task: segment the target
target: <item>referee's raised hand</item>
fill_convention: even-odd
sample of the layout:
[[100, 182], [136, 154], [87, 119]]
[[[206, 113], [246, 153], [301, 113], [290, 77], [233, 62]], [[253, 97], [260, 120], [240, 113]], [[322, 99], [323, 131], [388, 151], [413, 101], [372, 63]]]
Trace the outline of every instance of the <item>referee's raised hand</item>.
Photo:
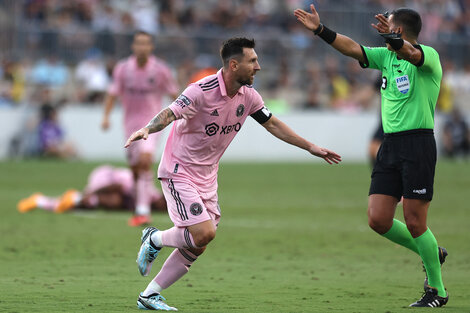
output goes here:
[[388, 18], [383, 14], [379, 14], [375, 15], [376, 20], [377, 18], [378, 23], [376, 24], [371, 24], [372, 27], [382, 34], [391, 32], [390, 27], [388, 20]]
[[294, 14], [298, 21], [299, 21], [308, 29], [312, 31], [317, 30], [320, 24], [320, 20], [319, 15], [315, 8], [313, 4], [311, 4], [310, 7], [312, 13], [309, 13], [301, 9], [295, 9]]

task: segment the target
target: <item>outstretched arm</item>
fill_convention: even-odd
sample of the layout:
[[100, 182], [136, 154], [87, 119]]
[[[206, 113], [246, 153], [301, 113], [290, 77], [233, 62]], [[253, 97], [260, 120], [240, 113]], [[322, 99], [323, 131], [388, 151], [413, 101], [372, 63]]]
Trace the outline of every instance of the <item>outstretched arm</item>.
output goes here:
[[128, 139], [124, 147], [126, 148], [129, 147], [132, 142], [142, 139], [146, 140], [149, 134], [157, 132], [162, 130], [172, 122], [177, 119], [176, 117], [170, 108], [166, 108], [159, 113], [143, 128], [133, 133]]
[[334, 163], [338, 164], [341, 160], [341, 156], [334, 152], [324, 148], [319, 147], [303, 138], [294, 132], [293, 130], [280, 120], [273, 115], [268, 121], [262, 124], [268, 131], [276, 137], [290, 144], [298, 147], [302, 149], [306, 150], [313, 155], [322, 158], [330, 164]]
[[[362, 63], [366, 63], [364, 58], [361, 47], [359, 44], [350, 38], [344, 35], [337, 33], [335, 39], [331, 44], [334, 48], [340, 52], [345, 55], [353, 58], [357, 60]], [[311, 13], [305, 11], [301, 9], [297, 9], [293, 12], [298, 21], [302, 23], [306, 28], [313, 32], [315, 31], [322, 38], [322, 32], [326, 31], [325, 27], [320, 23], [320, 17], [313, 4], [310, 4]]]

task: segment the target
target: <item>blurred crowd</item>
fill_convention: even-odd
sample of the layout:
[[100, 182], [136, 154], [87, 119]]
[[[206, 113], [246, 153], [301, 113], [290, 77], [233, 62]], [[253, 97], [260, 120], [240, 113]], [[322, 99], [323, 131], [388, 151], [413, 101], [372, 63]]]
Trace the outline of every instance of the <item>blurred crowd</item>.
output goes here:
[[[54, 108], [61, 105], [101, 105], [112, 75], [112, 69], [119, 59], [128, 55], [132, 34], [139, 29], [155, 35], [156, 54], [169, 63], [182, 89], [199, 74], [220, 67], [218, 49], [223, 39], [233, 35], [255, 36], [262, 70], [255, 82], [270, 108], [277, 113], [306, 109], [336, 110], [347, 112], [358, 112], [366, 110], [377, 110], [379, 101], [378, 72], [361, 70], [357, 63], [335, 54], [329, 55], [327, 45], [318, 45], [316, 39], [297, 24], [292, 14], [293, 8], [307, 8], [312, 1], [322, 13], [322, 19], [334, 29], [347, 34], [365, 45], [383, 45], [370, 26], [374, 14], [402, 6], [414, 7], [422, 14], [424, 27], [419, 41], [433, 46], [440, 52], [444, 73], [441, 93], [438, 103], [438, 110], [449, 114], [455, 106], [465, 111], [470, 111], [470, 62], [466, 56], [470, 51], [470, 0], [335, 0], [154, 0], [79, 0], [71, 1], [49, 0], [5, 0], [0, 2], [0, 45], [0, 106], [14, 107], [25, 103], [38, 107], [51, 103]], [[43, 102], [46, 93], [48, 100]]]

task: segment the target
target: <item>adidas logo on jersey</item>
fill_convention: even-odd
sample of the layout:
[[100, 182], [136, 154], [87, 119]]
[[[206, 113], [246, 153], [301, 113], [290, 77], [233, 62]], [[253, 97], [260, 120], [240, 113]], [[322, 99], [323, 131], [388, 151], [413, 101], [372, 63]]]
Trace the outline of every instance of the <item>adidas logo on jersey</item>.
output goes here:
[[219, 114], [216, 108], [213, 112], [212, 110], [212, 113], [209, 115], [214, 116], [219, 116]]

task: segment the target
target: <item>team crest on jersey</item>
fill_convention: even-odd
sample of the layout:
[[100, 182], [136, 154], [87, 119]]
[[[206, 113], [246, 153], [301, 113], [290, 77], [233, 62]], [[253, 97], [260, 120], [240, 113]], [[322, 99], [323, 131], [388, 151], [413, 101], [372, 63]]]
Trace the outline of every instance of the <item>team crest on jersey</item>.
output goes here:
[[409, 91], [410, 87], [410, 82], [407, 74], [402, 76], [398, 77], [395, 79], [398, 90], [403, 94], [405, 94]]
[[190, 206], [190, 211], [192, 215], [197, 216], [201, 214], [203, 212], [202, 205], [198, 203], [192, 203]]
[[236, 112], [236, 116], [239, 117], [243, 115], [245, 108], [243, 104], [240, 104], [237, 109]]

